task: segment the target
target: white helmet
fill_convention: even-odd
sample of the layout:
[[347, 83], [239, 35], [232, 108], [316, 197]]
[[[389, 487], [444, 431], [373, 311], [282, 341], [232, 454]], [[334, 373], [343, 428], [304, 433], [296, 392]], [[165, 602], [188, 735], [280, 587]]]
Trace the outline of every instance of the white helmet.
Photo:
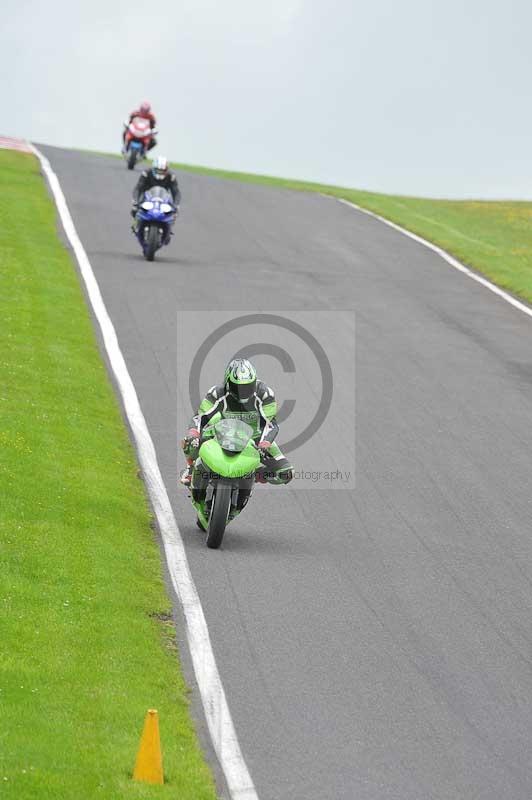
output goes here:
[[158, 156], [153, 160], [152, 165], [152, 172], [154, 176], [157, 180], [162, 180], [167, 176], [169, 171], [167, 158], [163, 156]]

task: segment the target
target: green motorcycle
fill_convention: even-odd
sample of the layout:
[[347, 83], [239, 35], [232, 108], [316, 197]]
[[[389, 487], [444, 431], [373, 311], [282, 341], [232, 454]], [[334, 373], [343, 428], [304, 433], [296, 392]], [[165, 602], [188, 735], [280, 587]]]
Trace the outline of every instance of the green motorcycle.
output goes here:
[[241, 512], [250, 498], [255, 480], [255, 474], [261, 463], [260, 454], [253, 440], [253, 427], [235, 417], [222, 419], [217, 414], [204, 430], [198, 456], [194, 466], [191, 484], [191, 497], [198, 516], [198, 524], [207, 534], [207, 547], [212, 548], [220, 548], [227, 524]]

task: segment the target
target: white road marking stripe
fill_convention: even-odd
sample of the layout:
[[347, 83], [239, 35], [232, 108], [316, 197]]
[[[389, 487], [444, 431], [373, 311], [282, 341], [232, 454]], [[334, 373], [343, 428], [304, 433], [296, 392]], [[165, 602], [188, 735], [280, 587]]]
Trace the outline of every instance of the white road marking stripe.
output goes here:
[[532, 318], [532, 308], [528, 306], [511, 295], [485, 278], [471, 270], [443, 249], [389, 220], [350, 201], [330, 195], [323, 194], [324, 197], [328, 197], [353, 208], [380, 221], [428, 248], [435, 252], [456, 269], [482, 285], [500, 297], [513, 306]]
[[100, 327], [106, 351], [121, 394], [125, 410], [134, 438], [145, 481], [161, 532], [168, 566], [174, 588], [184, 611], [188, 644], [207, 722], [214, 748], [224, 773], [233, 800], [259, 800], [241, 751], [216, 663], [202, 606], [189, 567], [183, 542], [158, 465], [155, 449], [142, 412], [135, 389], [119, 346], [115, 330], [104, 304], [93, 270], [76, 230], [58, 179], [46, 157], [31, 144], [31, 150], [38, 158], [51, 188], [64, 230], [76, 256], [92, 308]]

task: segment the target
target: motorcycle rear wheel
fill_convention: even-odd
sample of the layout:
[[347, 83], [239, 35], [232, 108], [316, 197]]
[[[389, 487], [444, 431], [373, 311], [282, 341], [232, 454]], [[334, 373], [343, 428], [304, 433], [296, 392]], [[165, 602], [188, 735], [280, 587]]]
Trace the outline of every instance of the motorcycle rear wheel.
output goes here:
[[137, 158], [137, 153], [134, 147], [129, 152], [129, 158], [128, 156], [127, 166], [129, 170], [133, 170], [135, 166]]
[[215, 549], [219, 548], [222, 542], [229, 513], [231, 504], [232, 487], [231, 484], [219, 482], [216, 487], [216, 491], [214, 496], [209, 519], [208, 532], [206, 543], [208, 548]]
[[147, 240], [145, 246], [145, 254], [146, 260], [152, 262], [154, 259], [155, 253], [159, 246], [159, 231], [156, 225], [151, 225], [148, 234]]

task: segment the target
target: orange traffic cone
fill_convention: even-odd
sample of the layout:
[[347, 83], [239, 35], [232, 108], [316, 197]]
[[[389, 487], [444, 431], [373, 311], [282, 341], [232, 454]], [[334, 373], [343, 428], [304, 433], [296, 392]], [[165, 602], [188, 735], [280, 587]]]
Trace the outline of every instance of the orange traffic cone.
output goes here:
[[160, 740], [158, 714], [157, 710], [150, 709], [146, 714], [143, 731], [137, 756], [133, 776], [134, 780], [146, 782], [154, 784], [163, 784], [164, 781]]

